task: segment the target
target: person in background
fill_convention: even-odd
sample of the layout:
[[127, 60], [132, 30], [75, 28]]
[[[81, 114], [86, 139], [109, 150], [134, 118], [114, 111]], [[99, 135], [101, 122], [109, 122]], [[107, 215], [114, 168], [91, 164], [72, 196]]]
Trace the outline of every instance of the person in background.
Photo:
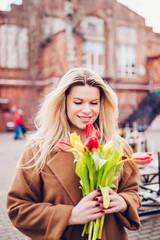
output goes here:
[[20, 139], [24, 138], [23, 137], [22, 127], [23, 123], [23, 119], [21, 113], [22, 115], [22, 110], [20, 109], [17, 110], [19, 111], [15, 111], [14, 114], [14, 138], [15, 140]]
[[[138, 169], [132, 162], [125, 162], [122, 166], [115, 184], [118, 188], [118, 191], [109, 190], [110, 203], [108, 209], [104, 209], [102, 194], [96, 190], [83, 197], [81, 190], [79, 188], [79, 179], [75, 172], [74, 159], [73, 154], [60, 151], [56, 146], [57, 141], [69, 142], [69, 133], [77, 132], [84, 144], [86, 139], [84, 130], [87, 124], [92, 123], [99, 133], [99, 142], [102, 146], [109, 140], [117, 139], [117, 129], [118, 109], [117, 96], [109, 86], [104, 82], [100, 76], [90, 69], [84, 68], [74, 68], [66, 73], [62, 78], [57, 88], [50, 92], [45, 98], [43, 102], [36, 118], [36, 130], [30, 137], [21, 157], [11, 186], [7, 196], [7, 208], [8, 214], [14, 226], [31, 239], [36, 240], [87, 240], [87, 234], [83, 239], [81, 236], [84, 224], [101, 217], [105, 214], [105, 219], [101, 240], [127, 240], [128, 238], [125, 229], [136, 230], [140, 228], [140, 221], [138, 215], [138, 210], [141, 206], [141, 202], [138, 193]], [[132, 150], [128, 144], [123, 139], [124, 145], [124, 154], [131, 156]]]
[[18, 109], [18, 113], [20, 114], [22, 119], [21, 118], [22, 122], [21, 120], [21, 126], [20, 124], [22, 131], [23, 136], [24, 138], [27, 131], [27, 129], [24, 123], [23, 114], [23, 110], [22, 109]]

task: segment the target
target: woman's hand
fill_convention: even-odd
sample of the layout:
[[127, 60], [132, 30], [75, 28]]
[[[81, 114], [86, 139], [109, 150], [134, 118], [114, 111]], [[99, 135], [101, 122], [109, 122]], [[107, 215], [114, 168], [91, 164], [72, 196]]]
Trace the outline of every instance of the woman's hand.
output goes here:
[[101, 217], [105, 214], [107, 214], [119, 212], [125, 212], [127, 209], [127, 204], [124, 199], [111, 189], [110, 188], [109, 193], [110, 201], [109, 206], [106, 210], [104, 207], [103, 202], [103, 198], [100, 192], [96, 190], [90, 193], [85, 197], [83, 197], [77, 205], [73, 208], [69, 221], [68, 225], [80, 224], [84, 224], [91, 221]]
[[104, 208], [102, 199], [101, 192], [100, 192], [96, 190], [94, 191], [93, 191], [86, 196], [82, 198], [78, 204], [73, 208], [69, 221], [68, 225], [80, 224], [84, 224], [91, 221], [101, 217], [105, 214], [104, 212]]
[[[109, 191], [110, 202], [109, 205], [107, 209], [105, 209], [105, 214], [107, 214], [119, 212], [123, 213], [124, 212], [127, 210], [127, 204], [123, 197], [119, 196], [116, 192], [111, 189]], [[101, 198], [100, 196], [99, 201], [103, 201], [102, 196]]]

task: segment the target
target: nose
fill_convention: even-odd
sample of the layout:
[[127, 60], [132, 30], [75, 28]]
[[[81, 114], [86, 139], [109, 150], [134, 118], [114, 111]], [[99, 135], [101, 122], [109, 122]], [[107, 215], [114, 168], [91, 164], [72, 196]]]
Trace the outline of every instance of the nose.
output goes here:
[[83, 113], [88, 114], [92, 111], [91, 110], [90, 107], [88, 103], [85, 103], [83, 106], [82, 111]]

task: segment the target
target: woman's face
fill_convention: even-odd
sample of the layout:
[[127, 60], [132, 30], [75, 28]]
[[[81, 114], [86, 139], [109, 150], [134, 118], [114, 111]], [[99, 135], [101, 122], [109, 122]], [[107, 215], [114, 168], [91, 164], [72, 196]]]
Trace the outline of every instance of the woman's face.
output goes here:
[[70, 90], [69, 95], [68, 93], [66, 103], [67, 111], [67, 115], [72, 126], [74, 130], [79, 129], [85, 129], [85, 126], [90, 123], [94, 123], [98, 117], [100, 110], [100, 92], [99, 88], [87, 85], [83, 86], [73, 86]]

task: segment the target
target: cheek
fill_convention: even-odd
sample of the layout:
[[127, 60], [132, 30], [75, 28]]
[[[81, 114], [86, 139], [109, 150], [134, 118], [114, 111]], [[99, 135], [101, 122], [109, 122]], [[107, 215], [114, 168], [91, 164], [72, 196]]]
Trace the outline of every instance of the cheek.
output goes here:
[[67, 104], [66, 108], [66, 112], [69, 119], [71, 118], [71, 117], [70, 104]]
[[95, 114], [99, 115], [100, 111], [100, 106], [97, 106], [96, 110], [95, 108]]
[[77, 108], [76, 107], [72, 102], [68, 102], [66, 107], [67, 113], [68, 118], [71, 120], [71, 119], [75, 112], [76, 113], [77, 112]]

